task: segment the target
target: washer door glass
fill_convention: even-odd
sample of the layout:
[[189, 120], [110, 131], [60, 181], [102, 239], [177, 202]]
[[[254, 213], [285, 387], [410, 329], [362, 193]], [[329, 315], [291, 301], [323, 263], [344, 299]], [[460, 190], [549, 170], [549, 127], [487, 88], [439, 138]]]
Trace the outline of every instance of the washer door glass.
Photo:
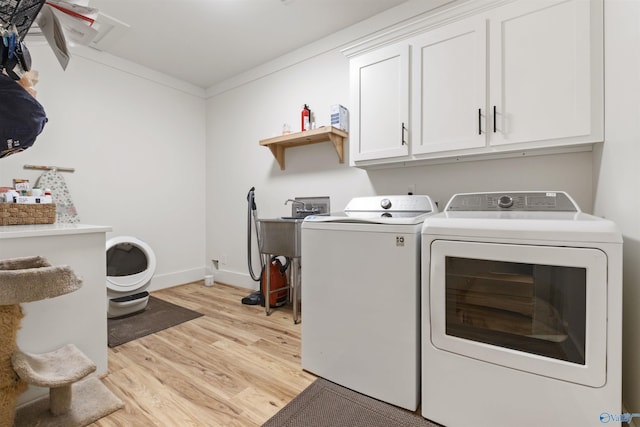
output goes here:
[[120, 243], [108, 249], [106, 254], [107, 266], [107, 276], [113, 277], [128, 276], [134, 275], [146, 271], [148, 267], [148, 262], [146, 254], [137, 246], [131, 243]]
[[586, 346], [586, 268], [557, 266], [475, 259], [446, 256], [446, 334], [584, 365]]
[[452, 241], [437, 240], [431, 244], [430, 298], [432, 342], [437, 348], [499, 365], [595, 387], [603, 386], [606, 377], [607, 275], [607, 256], [600, 249]]

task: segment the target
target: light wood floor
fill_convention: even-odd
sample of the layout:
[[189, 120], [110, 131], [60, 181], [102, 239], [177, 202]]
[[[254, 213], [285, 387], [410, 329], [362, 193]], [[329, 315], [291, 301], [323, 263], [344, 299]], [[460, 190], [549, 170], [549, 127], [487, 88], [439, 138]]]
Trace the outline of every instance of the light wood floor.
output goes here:
[[260, 426], [310, 384], [316, 378], [300, 368], [301, 323], [294, 326], [290, 306], [274, 310], [270, 316], [265, 316], [263, 307], [241, 305], [241, 299], [252, 291], [217, 283], [211, 287], [205, 287], [201, 281], [153, 292], [152, 295], [199, 312], [204, 316], [146, 337], [109, 349], [109, 374], [102, 380], [125, 404], [124, 408], [91, 425], [101, 427], [124, 426]]

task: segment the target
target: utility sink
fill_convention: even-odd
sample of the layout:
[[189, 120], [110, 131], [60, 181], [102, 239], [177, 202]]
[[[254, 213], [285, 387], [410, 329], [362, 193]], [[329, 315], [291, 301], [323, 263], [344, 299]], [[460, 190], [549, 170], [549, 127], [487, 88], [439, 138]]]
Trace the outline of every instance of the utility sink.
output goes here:
[[289, 257], [300, 257], [301, 247], [301, 226], [304, 218], [294, 217], [280, 217], [282, 218], [264, 219], [259, 219], [260, 227], [260, 252], [263, 254], [268, 254]]
[[278, 218], [268, 219], [258, 219], [260, 226], [260, 253], [266, 254], [296, 258], [301, 256], [301, 225], [307, 215], [327, 215], [329, 212], [329, 197], [296, 197], [295, 200], [289, 198], [285, 203], [285, 205], [291, 202], [291, 215]]

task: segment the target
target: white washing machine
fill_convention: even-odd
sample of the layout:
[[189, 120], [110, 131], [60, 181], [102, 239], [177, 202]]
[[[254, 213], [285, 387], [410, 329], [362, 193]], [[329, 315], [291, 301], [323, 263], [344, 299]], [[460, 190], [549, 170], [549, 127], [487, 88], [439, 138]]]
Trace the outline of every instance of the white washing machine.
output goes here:
[[420, 233], [423, 220], [437, 210], [429, 196], [384, 196], [353, 198], [343, 212], [326, 216], [309, 216], [303, 221], [301, 234], [302, 292], [302, 365], [303, 369], [355, 391], [409, 410], [416, 410], [419, 402]]
[[460, 194], [453, 196], [443, 212], [425, 219], [422, 235], [422, 413], [424, 417], [449, 427], [484, 426], [600, 426], [621, 418], [622, 236], [612, 221], [582, 213], [576, 203], [565, 192], [504, 192]]
[[156, 267], [156, 257], [154, 251], [146, 242], [131, 236], [120, 236], [109, 239], [106, 243], [106, 265], [107, 273], [106, 277], [107, 297], [107, 318], [121, 317], [145, 310], [149, 299], [149, 292], [145, 290], [150, 286]]

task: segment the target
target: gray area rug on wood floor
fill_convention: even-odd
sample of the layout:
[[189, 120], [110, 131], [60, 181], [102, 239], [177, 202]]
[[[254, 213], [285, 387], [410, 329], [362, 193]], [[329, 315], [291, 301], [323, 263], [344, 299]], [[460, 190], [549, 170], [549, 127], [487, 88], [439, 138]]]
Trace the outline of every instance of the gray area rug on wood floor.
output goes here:
[[204, 315], [199, 313], [152, 296], [150, 296], [147, 307], [144, 311], [126, 316], [117, 318], [108, 319], [108, 347], [115, 347], [125, 343], [160, 331]]
[[439, 425], [429, 421], [413, 413], [352, 391], [323, 379], [319, 378], [265, 423], [262, 427], [426, 427], [440, 427]]

